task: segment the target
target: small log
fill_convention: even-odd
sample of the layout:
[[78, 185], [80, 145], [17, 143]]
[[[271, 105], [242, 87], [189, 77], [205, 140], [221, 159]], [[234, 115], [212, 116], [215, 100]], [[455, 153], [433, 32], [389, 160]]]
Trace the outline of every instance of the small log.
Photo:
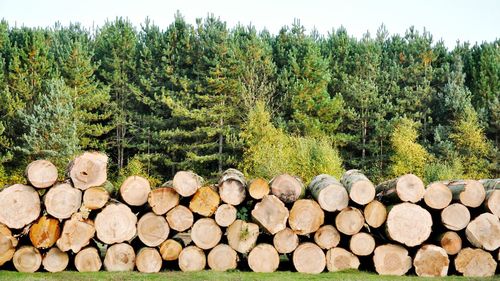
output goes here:
[[184, 248], [180, 254], [178, 259], [179, 267], [183, 272], [187, 272], [200, 271], [204, 269], [206, 265], [206, 258], [205, 254], [202, 249], [195, 246], [189, 246]]
[[212, 270], [217, 271], [221, 271], [221, 272], [229, 270], [233, 270], [237, 268], [238, 257], [236, 251], [229, 246], [225, 244], [220, 244], [215, 247], [211, 249], [207, 257], [208, 265]]
[[61, 219], [65, 219], [70, 218], [73, 214], [77, 212], [81, 206], [82, 198], [82, 194], [81, 190], [74, 188], [68, 183], [60, 183], [49, 189], [44, 198], [44, 203], [47, 213], [56, 218]]
[[0, 193], [0, 223], [5, 225], [11, 229], [20, 229], [36, 220], [39, 216], [41, 211], [39, 194], [36, 190], [29, 186], [20, 184], [15, 184], [3, 189]]
[[299, 245], [293, 253], [293, 257], [292, 258], [295, 269], [299, 272], [304, 273], [317, 274], [321, 273], [325, 269], [326, 263], [326, 259], [325, 255], [323, 251], [320, 247], [313, 243], [307, 242]]
[[140, 176], [130, 176], [123, 182], [120, 188], [120, 195], [124, 202], [131, 206], [140, 206], [146, 203], [151, 189], [149, 181], [145, 178]]
[[25, 171], [25, 175], [28, 182], [33, 186], [37, 188], [46, 188], [51, 186], [57, 181], [58, 175], [58, 171], [55, 165], [50, 162], [51, 161], [45, 160], [37, 160], [32, 162], [26, 167]]
[[408, 254], [408, 251], [403, 247], [399, 245], [391, 244], [385, 244], [377, 247], [374, 251], [373, 261], [374, 263], [376, 272], [381, 275], [391, 275], [402, 276], [408, 272], [412, 266], [412, 262], [411, 258]]
[[465, 232], [467, 238], [471, 244], [478, 248], [482, 248], [488, 251], [494, 251], [500, 247], [500, 221], [498, 217], [492, 214], [488, 213], [483, 213], [470, 222], [467, 226]]
[[142, 216], [139, 220], [137, 224], [137, 233], [139, 240], [149, 247], [157, 247], [167, 239], [169, 234], [170, 230], [169, 226], [164, 216], [159, 216], [152, 212], [149, 212]]
[[60, 227], [59, 220], [45, 216], [41, 216], [30, 228], [29, 233], [29, 237], [31, 242], [33, 246], [39, 249], [46, 249], [52, 247], [60, 237], [61, 231]]
[[136, 258], [134, 250], [130, 244], [122, 243], [112, 245], [107, 249], [104, 260], [104, 266], [106, 270], [111, 272], [124, 271], [133, 271], [135, 264], [135, 258]]
[[56, 247], [52, 247], [43, 257], [42, 264], [45, 270], [49, 272], [60, 272], [64, 271], [67, 267], [69, 263], [69, 257], [67, 253], [62, 251]]
[[375, 186], [362, 172], [358, 170], [353, 169], [345, 172], [341, 179], [341, 183], [347, 190], [351, 199], [356, 203], [360, 205], [365, 205], [371, 202], [375, 197]]
[[482, 179], [478, 181], [482, 184], [486, 191], [496, 190], [500, 189], [500, 178], [496, 178], [498, 179]]
[[175, 174], [172, 183], [173, 187], [180, 196], [187, 197], [192, 196], [202, 185], [203, 179], [199, 176], [193, 172], [189, 171], [180, 171]]
[[189, 204], [189, 209], [193, 212], [205, 217], [210, 217], [214, 214], [218, 207], [220, 202], [220, 198], [218, 193], [212, 188], [208, 186], [205, 186], [198, 189], [192, 198]]
[[300, 178], [292, 176], [288, 174], [282, 174], [277, 176], [270, 181], [271, 193], [276, 196], [285, 203], [292, 203], [301, 198], [305, 195], [305, 187]]
[[221, 200], [226, 203], [235, 206], [241, 204], [245, 198], [246, 194], [246, 180], [243, 174], [239, 171], [235, 169], [229, 169], [224, 171], [220, 180], [219, 181], [219, 192]]
[[193, 225], [194, 219], [193, 213], [186, 207], [181, 205], [178, 205], [169, 211], [166, 216], [167, 221], [171, 229], [181, 232], [185, 231], [191, 227]]
[[428, 185], [425, 191], [424, 197], [424, 201], [427, 206], [433, 209], [440, 210], [445, 208], [451, 203], [452, 199], [452, 193], [450, 189], [446, 185], [441, 182], [435, 182]]
[[500, 189], [495, 189], [497, 190], [491, 190], [487, 192], [486, 200], [485, 201], [485, 205], [488, 211], [500, 218]]
[[439, 236], [438, 241], [440, 246], [446, 251], [448, 255], [456, 255], [462, 248], [462, 240], [461, 238], [456, 232], [452, 231], [448, 231], [443, 234]]
[[308, 187], [312, 195], [318, 202], [322, 209], [329, 212], [339, 211], [348, 206], [349, 198], [348, 194], [345, 188], [338, 180], [331, 176], [325, 174], [321, 174], [313, 178], [311, 182]]
[[424, 196], [425, 192], [425, 188], [424, 184], [420, 178], [415, 175], [411, 174], [407, 174], [391, 180], [381, 183], [375, 187], [379, 197], [380, 197], [387, 201], [394, 202], [398, 202], [398, 201], [415, 203], [421, 200]]
[[337, 248], [332, 248], [327, 251], [326, 256], [326, 267], [329, 272], [334, 272], [346, 270], [351, 269], [358, 269], [360, 264], [359, 258], [352, 253], [340, 247], [335, 247]]
[[460, 180], [456, 181], [446, 182], [448, 187], [451, 191], [453, 195], [453, 200], [458, 200], [464, 205], [468, 207], [475, 208], [480, 206], [483, 202], [486, 196], [485, 190], [483, 186], [479, 181], [471, 180]]
[[139, 250], [137, 254], [135, 262], [136, 262], [136, 266], [138, 271], [144, 273], [156, 273], [160, 271], [162, 266], [162, 258], [159, 253], [157, 249], [145, 247]]
[[447, 276], [450, 261], [446, 252], [443, 248], [433, 245], [423, 245], [417, 252], [414, 259], [413, 264], [415, 268], [415, 271], [418, 276], [427, 277], [442, 277]]
[[341, 238], [340, 234], [337, 230], [333, 225], [323, 225], [315, 232], [314, 237], [314, 242], [321, 248], [327, 250], [337, 246], [339, 243]]
[[273, 195], [266, 195], [260, 202], [256, 204], [254, 208], [251, 212], [252, 218], [260, 225], [269, 233], [273, 235], [282, 230], [286, 228], [287, 221], [289, 216], [289, 212], [284, 203], [277, 197]]
[[247, 188], [250, 196], [255, 199], [258, 200], [262, 199], [264, 196], [269, 194], [270, 192], [270, 188], [269, 183], [265, 180], [261, 178], [258, 178], [251, 181]]
[[148, 202], [151, 207], [153, 212], [158, 215], [163, 215], [176, 206], [179, 205], [179, 194], [173, 188], [167, 187], [161, 187], [151, 191], [148, 198]]
[[338, 231], [344, 234], [349, 235], [353, 235], [359, 232], [362, 228], [364, 224], [364, 219], [363, 215], [359, 209], [352, 207], [346, 207], [336, 216], [335, 220], [335, 224]]
[[413, 247], [419, 245], [426, 240], [430, 235], [433, 223], [432, 218], [429, 212], [423, 208], [415, 204], [405, 202], [396, 205], [389, 211], [386, 223], [386, 231], [389, 238], [400, 243], [404, 244], [409, 247]]
[[282, 254], [286, 254], [291, 253], [297, 248], [299, 244], [299, 240], [298, 236], [294, 231], [289, 228], [285, 228], [274, 235], [273, 240], [273, 244], [278, 253]]
[[13, 264], [17, 271], [21, 272], [30, 273], [36, 272], [40, 268], [42, 261], [42, 257], [38, 249], [31, 246], [22, 246], [15, 252], [12, 260]]
[[62, 232], [60, 237], [56, 243], [58, 248], [63, 251], [67, 251], [71, 250], [75, 253], [78, 253], [81, 249], [89, 244], [91, 239], [94, 237], [96, 230], [92, 221], [88, 219], [83, 219], [81, 215], [77, 213], [72, 216], [70, 220], [65, 221]]
[[324, 212], [316, 201], [308, 199], [301, 199], [296, 201], [293, 205], [289, 215], [289, 224], [291, 229], [295, 231], [299, 235], [306, 235], [314, 232], [318, 230], [320, 226], [324, 224]]
[[100, 186], [106, 182], [107, 178], [107, 164], [108, 158], [105, 154], [97, 152], [84, 152], [83, 154], [75, 158], [69, 165], [68, 169], [68, 173], [70, 177], [75, 188], [85, 190], [91, 187]]
[[370, 227], [377, 228], [383, 225], [387, 218], [387, 211], [386, 206], [379, 201], [375, 200], [374, 200], [368, 204], [364, 207], [364, 212], [363, 210], [365, 220], [366, 222]]
[[369, 234], [364, 232], [361, 232], [354, 234], [351, 238], [349, 242], [349, 248], [353, 254], [357, 255], [358, 256], [367, 256], [372, 254], [374, 250], [376, 245], [375, 240], [372, 235]]
[[9, 228], [2, 224], [0, 224], [0, 266], [11, 260], [15, 252], [18, 243], [17, 239], [13, 236], [11, 231]]
[[268, 244], [259, 244], [251, 250], [248, 256], [248, 264], [250, 268], [253, 272], [272, 272], [276, 271], [278, 267], [280, 262], [280, 258], [278, 253], [272, 245]]
[[467, 226], [470, 221], [470, 213], [468, 209], [463, 205], [459, 203], [454, 203], [445, 208], [441, 213], [441, 221], [444, 226], [449, 230], [458, 231], [463, 229]]
[[215, 220], [218, 225], [222, 227], [227, 227], [233, 223], [236, 219], [237, 215], [237, 210], [234, 206], [227, 204], [221, 204], [217, 209], [215, 213]]
[[222, 237], [222, 231], [215, 221], [210, 218], [203, 218], [196, 221], [193, 225], [191, 232], [191, 237], [196, 246], [204, 250], [212, 249], [214, 247], [219, 243]]
[[137, 230], [136, 226], [137, 220], [136, 214], [135, 216], [129, 207], [120, 203], [112, 203], [114, 204], [109, 204], [99, 213], [97, 215], [95, 219], [95, 227], [98, 239], [104, 243], [109, 244], [119, 243], [130, 240], [135, 237]]
[[80, 272], [98, 272], [102, 266], [102, 262], [97, 249], [93, 247], [87, 247], [78, 252], [75, 257], [74, 262], [75, 268]]
[[257, 239], [259, 234], [259, 228], [257, 224], [251, 223], [246, 222], [238, 219], [232, 224], [228, 227], [226, 231], [228, 243], [233, 249], [240, 253], [245, 254], [249, 252], [256, 244]]
[[493, 258], [491, 254], [481, 249], [463, 248], [458, 254], [454, 262], [456, 270], [462, 274], [467, 277], [489, 277], [495, 275], [495, 271], [497, 267], [497, 262]]
[[181, 243], [173, 239], [167, 239], [167, 240], [163, 242], [160, 246], [159, 250], [163, 260], [168, 261], [172, 261], [177, 260], [183, 248]]
[[107, 190], [103, 187], [91, 187], [86, 190], [85, 191], [83, 195], [83, 206], [84, 206], [90, 210], [97, 210], [103, 208], [109, 200], [110, 196]]

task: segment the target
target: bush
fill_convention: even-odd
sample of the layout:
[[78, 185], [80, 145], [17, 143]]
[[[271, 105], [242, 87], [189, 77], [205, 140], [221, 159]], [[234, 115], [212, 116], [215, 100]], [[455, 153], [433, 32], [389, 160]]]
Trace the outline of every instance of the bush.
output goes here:
[[437, 162], [426, 165], [424, 172], [424, 180], [426, 184], [436, 181], [447, 180], [459, 179], [463, 178], [463, 165], [457, 158], [450, 162]]

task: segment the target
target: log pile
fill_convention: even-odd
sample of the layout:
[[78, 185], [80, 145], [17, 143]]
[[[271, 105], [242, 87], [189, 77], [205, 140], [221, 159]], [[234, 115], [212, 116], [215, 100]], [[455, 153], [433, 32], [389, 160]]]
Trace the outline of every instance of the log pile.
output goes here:
[[237, 169], [227, 169], [213, 184], [191, 171], [179, 171], [172, 180], [158, 187], [152, 186], [146, 178], [136, 175], [126, 178], [120, 186], [114, 187], [107, 179], [107, 156], [97, 152], [86, 152], [74, 159], [68, 166], [66, 179], [48, 160], [36, 160], [26, 167], [26, 182], [4, 187], [0, 192], [0, 269], [14, 269], [21, 272], [58, 272], [71, 268], [81, 272], [110, 271], [136, 271], [152, 273], [167, 269], [178, 269], [183, 271], [247, 269], [256, 272], [272, 272], [282, 269], [314, 274], [323, 272], [353, 269], [371, 270], [382, 275], [399, 275], [412, 274], [429, 277], [456, 275], [483, 277], [493, 276], [498, 269], [500, 254], [500, 179], [442, 181], [425, 185], [416, 175], [408, 174], [376, 185], [359, 170], [349, 170], [339, 179], [329, 175], [317, 175], [309, 184], [290, 174], [277, 175], [269, 181], [261, 178], [248, 179]]

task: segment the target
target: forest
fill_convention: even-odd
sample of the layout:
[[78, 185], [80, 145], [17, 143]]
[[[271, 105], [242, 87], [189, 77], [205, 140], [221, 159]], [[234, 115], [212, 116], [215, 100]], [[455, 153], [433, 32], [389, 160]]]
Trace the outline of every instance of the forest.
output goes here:
[[63, 171], [69, 160], [82, 151], [94, 150], [108, 153], [111, 178], [118, 181], [131, 174], [144, 175], [155, 185], [172, 178], [178, 170], [192, 170], [204, 177], [213, 179], [229, 167], [239, 168], [248, 176], [270, 178], [279, 173], [288, 172], [309, 181], [313, 176], [323, 173], [340, 176], [345, 169], [358, 168], [376, 182], [406, 173], [414, 173], [428, 182], [447, 179], [499, 177], [500, 83], [500, 39], [474, 44], [459, 41], [451, 51], [442, 41], [436, 41], [430, 32], [409, 27], [404, 34], [392, 34], [382, 25], [375, 34], [366, 34], [361, 38], [353, 37], [341, 26], [326, 34], [305, 30], [298, 19], [275, 34], [249, 26], [228, 27], [222, 19], [210, 15], [190, 25], [178, 12], [173, 22], [164, 30], [147, 19], [139, 26], [135, 26], [126, 18], [116, 18], [97, 28], [89, 28], [76, 24], [37, 28], [14, 26], [4, 20], [0, 24], [0, 185], [22, 181], [25, 164], [36, 159], [49, 159]]

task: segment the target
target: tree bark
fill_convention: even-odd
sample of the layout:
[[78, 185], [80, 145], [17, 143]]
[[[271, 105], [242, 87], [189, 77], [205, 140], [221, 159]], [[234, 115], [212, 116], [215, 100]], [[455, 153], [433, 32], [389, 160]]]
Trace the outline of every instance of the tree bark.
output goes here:
[[124, 202], [131, 206], [139, 206], [143, 205], [147, 202], [149, 194], [151, 191], [150, 183], [146, 178], [139, 176], [130, 176], [123, 182], [120, 188], [120, 195]]
[[200, 271], [204, 269], [206, 265], [206, 257], [204, 251], [199, 248], [195, 246], [189, 246], [184, 248], [180, 254], [178, 259], [179, 261], [179, 267], [183, 272], [187, 272]]
[[241, 220], [237, 220], [228, 227], [226, 231], [227, 235], [228, 244], [235, 250], [240, 253], [245, 254], [249, 252], [256, 244], [257, 239], [259, 234], [259, 228], [257, 224], [252, 223], [248, 223]]
[[1, 266], [12, 259], [15, 252], [18, 241], [12, 234], [11, 230], [9, 228], [2, 224], [0, 224], [0, 266]]
[[341, 179], [342, 184], [347, 190], [351, 199], [356, 203], [360, 205], [365, 205], [369, 203], [374, 199], [375, 195], [375, 187], [371, 181], [362, 173], [358, 170], [350, 170], [345, 172]]
[[324, 174], [314, 177], [308, 187], [312, 195], [318, 202], [322, 209], [329, 212], [339, 211], [348, 206], [349, 199], [348, 194], [344, 186], [338, 181], [334, 177]]
[[468, 207], [475, 208], [480, 206], [483, 202], [485, 198], [486, 194], [484, 187], [479, 181], [471, 180], [461, 180], [457, 181], [445, 182], [451, 191], [453, 195], [453, 200], [458, 200], [464, 205]]
[[223, 172], [221, 179], [219, 181], [219, 192], [221, 200], [224, 202], [235, 206], [241, 204], [245, 198], [246, 194], [246, 180], [243, 174], [239, 171], [235, 169], [229, 169]]
[[82, 194], [81, 190], [74, 188], [68, 183], [60, 183], [49, 189], [45, 196], [44, 201], [45, 206], [47, 213], [56, 218], [61, 219], [65, 219], [70, 218], [73, 214], [77, 212], [81, 206], [82, 198]]
[[41, 208], [40, 205], [40, 199], [37, 191], [28, 185], [16, 184], [0, 190], [0, 223], [5, 225], [11, 229], [20, 229], [36, 220], [39, 217]]
[[205, 217], [211, 217], [215, 212], [220, 203], [220, 199], [219, 195], [213, 188], [208, 186], [205, 186], [198, 189], [192, 198], [189, 204], [189, 209], [193, 212]]
[[104, 260], [104, 266], [107, 271], [115, 272], [118, 271], [133, 271], [135, 264], [135, 258], [136, 258], [134, 250], [130, 244], [122, 243], [112, 245], [107, 249], [106, 254]]
[[363, 215], [359, 209], [352, 207], [347, 207], [342, 210], [335, 218], [335, 224], [338, 231], [346, 235], [353, 235], [359, 232], [362, 228], [364, 224], [364, 219]]
[[83, 154], [75, 158], [69, 165], [68, 169], [68, 173], [73, 183], [74, 187], [83, 190], [85, 190], [89, 188], [103, 185], [107, 179], [107, 166], [108, 158], [105, 154], [97, 152], [84, 152]]
[[272, 272], [276, 271], [279, 265], [280, 261], [279, 254], [273, 246], [269, 244], [259, 244], [251, 250], [248, 256], [248, 264], [250, 268], [253, 272]]
[[110, 196], [107, 190], [103, 187], [91, 187], [86, 190], [85, 191], [83, 195], [83, 206], [90, 210], [97, 210], [103, 208], [109, 200]]
[[273, 244], [278, 253], [282, 254], [286, 254], [291, 253], [298, 247], [299, 243], [299, 239], [297, 235], [294, 231], [289, 228], [285, 228], [274, 235], [273, 240]]
[[340, 247], [335, 247], [337, 248], [332, 248], [327, 251], [326, 256], [326, 267], [329, 272], [334, 272], [346, 270], [351, 269], [358, 269], [360, 264], [359, 258], [352, 253]]
[[418, 276], [427, 277], [442, 277], [447, 276], [450, 261], [447, 253], [443, 248], [433, 245], [423, 245], [417, 252], [413, 264], [415, 268], [415, 271]]
[[13, 264], [17, 271], [27, 273], [31, 273], [35, 272], [40, 268], [42, 261], [42, 257], [38, 249], [31, 246], [22, 246], [15, 252], [12, 260]]
[[405, 202], [396, 205], [392, 207], [388, 214], [388, 217], [386, 223], [386, 231], [389, 238], [402, 244], [404, 244], [409, 247], [413, 247], [419, 245], [426, 240], [430, 235], [433, 223], [431, 215], [428, 211], [417, 205]]
[[482, 248], [488, 251], [494, 251], [500, 247], [500, 221], [498, 217], [492, 214], [488, 213], [483, 213], [470, 222], [467, 226], [465, 232], [467, 238], [471, 244], [478, 248]]
[[163, 242], [160, 246], [159, 250], [163, 260], [168, 261], [172, 261], [177, 260], [183, 248], [181, 243], [173, 239], [167, 239], [167, 240]]
[[78, 253], [81, 249], [89, 244], [91, 239], [94, 237], [96, 230], [92, 221], [88, 219], [84, 219], [78, 214], [74, 214], [70, 220], [65, 221], [61, 235], [56, 244], [59, 249], [65, 252], [71, 250], [75, 253]]
[[153, 212], [158, 215], [163, 215], [176, 206], [179, 205], [179, 199], [180, 201], [179, 194], [173, 188], [169, 187], [161, 187], [151, 191], [148, 198], [148, 202], [151, 207]]
[[49, 272], [60, 272], [64, 271], [67, 267], [69, 263], [69, 257], [67, 253], [62, 251], [56, 247], [52, 247], [43, 257], [42, 264], [45, 270]]
[[327, 250], [337, 246], [339, 243], [341, 238], [340, 234], [334, 226], [330, 225], [323, 225], [315, 232], [314, 237], [314, 242], [321, 248], [325, 250]]
[[75, 267], [79, 272], [95, 272], [99, 271], [102, 266], [102, 262], [97, 249], [93, 247], [86, 247], [76, 254], [74, 261]]
[[293, 205], [289, 215], [289, 224], [291, 229], [295, 231], [299, 235], [306, 235], [314, 232], [318, 230], [320, 226], [324, 224], [324, 212], [316, 201], [308, 199], [301, 199], [296, 201]]
[[403, 247], [399, 245], [391, 244], [385, 244], [377, 247], [374, 251], [373, 261], [374, 263], [376, 272], [381, 275], [391, 275], [402, 276], [408, 272], [412, 266], [412, 262], [407, 250]]
[[282, 174], [277, 176], [270, 181], [271, 193], [276, 196], [285, 203], [292, 203], [301, 198], [305, 195], [305, 187], [301, 180], [298, 177], [294, 177], [288, 174]]
[[222, 227], [227, 227], [233, 223], [236, 219], [237, 215], [237, 210], [234, 206], [227, 204], [221, 204], [217, 209], [215, 213], [215, 220], [218, 225]]
[[265, 180], [261, 178], [257, 178], [257, 179], [252, 180], [248, 186], [248, 192], [251, 197], [258, 200], [262, 199], [264, 196], [269, 194], [270, 192], [270, 188], [269, 183]]
[[61, 233], [60, 225], [59, 220], [45, 216], [41, 216], [30, 228], [29, 233], [29, 237], [31, 242], [33, 246], [39, 249], [46, 249], [52, 247], [60, 237]]
[[145, 247], [139, 250], [136, 257], [135, 264], [136, 262], [136, 267], [139, 272], [146, 273], [156, 273], [160, 271], [162, 266], [162, 258], [159, 253], [157, 249]]
[[37, 160], [32, 162], [26, 167], [25, 171], [25, 175], [28, 183], [37, 188], [47, 188], [53, 185], [57, 181], [58, 175], [58, 171], [55, 165], [50, 162], [51, 161], [45, 160]]
[[229, 270], [233, 270], [237, 268], [238, 257], [236, 251], [229, 246], [225, 244], [220, 244], [211, 249], [207, 257], [208, 265], [212, 271], [218, 271], [222, 271], [221, 272]]
[[468, 208], [463, 205], [459, 203], [455, 203], [446, 207], [441, 213], [441, 221], [443, 226], [450, 230], [457, 231], [464, 229], [469, 223], [471, 217]]
[[98, 239], [104, 243], [109, 244], [119, 243], [130, 240], [136, 236], [137, 230], [136, 225], [137, 221], [137, 217], [134, 215], [129, 207], [120, 203], [114, 203], [112, 204], [108, 204], [101, 212], [97, 214], [95, 221], [95, 227]]
[[321, 273], [325, 269], [326, 263], [326, 257], [323, 251], [320, 247], [313, 243], [307, 242], [299, 245], [293, 253], [293, 257], [292, 258], [295, 269], [299, 272], [304, 273], [317, 274]]
[[149, 247], [157, 247], [167, 239], [170, 231], [170, 229], [165, 217], [157, 215], [153, 212], [149, 212], [142, 216], [139, 220], [137, 224], [137, 233], [139, 240]]
[[196, 246], [204, 250], [209, 250], [216, 246], [220, 241], [222, 237], [222, 231], [213, 219], [209, 218], [203, 218], [196, 221], [193, 225], [191, 232], [191, 237]]
[[376, 228], [377, 228], [383, 225], [387, 218], [387, 211], [386, 206], [379, 201], [375, 200], [365, 206], [364, 211], [363, 211], [366, 223], [371, 227]]
[[193, 225], [194, 219], [193, 213], [186, 207], [181, 205], [178, 205], [169, 211], [166, 216], [167, 221], [171, 229], [181, 232], [185, 231], [191, 227]]
[[393, 202], [408, 202], [415, 203], [421, 200], [425, 193], [425, 188], [424, 184], [420, 178], [412, 174], [407, 174], [391, 180], [381, 183], [376, 186], [376, 191], [379, 197], [386, 201]]
[[273, 195], [266, 195], [260, 202], [256, 204], [254, 208], [251, 212], [252, 218], [260, 225], [269, 233], [273, 235], [282, 230], [286, 228], [287, 221], [289, 216], [289, 212], [284, 203], [277, 197]]
[[462, 274], [467, 277], [487, 277], [494, 276], [497, 266], [497, 262], [493, 258], [491, 254], [481, 249], [463, 248], [458, 254], [454, 262], [456, 270]]
[[361, 232], [354, 234], [351, 238], [349, 242], [349, 248], [353, 254], [357, 255], [358, 256], [368, 256], [372, 254], [374, 250], [376, 245], [375, 240], [372, 235], [369, 234], [364, 232]]
[[193, 195], [202, 185], [203, 179], [199, 176], [193, 172], [189, 171], [180, 171], [175, 174], [172, 184], [174, 188], [178, 194], [184, 197], [188, 197]]
[[445, 208], [451, 203], [452, 199], [452, 193], [450, 189], [444, 184], [440, 182], [435, 182], [428, 185], [425, 191], [424, 197], [424, 201], [427, 206], [433, 209], [440, 210]]

